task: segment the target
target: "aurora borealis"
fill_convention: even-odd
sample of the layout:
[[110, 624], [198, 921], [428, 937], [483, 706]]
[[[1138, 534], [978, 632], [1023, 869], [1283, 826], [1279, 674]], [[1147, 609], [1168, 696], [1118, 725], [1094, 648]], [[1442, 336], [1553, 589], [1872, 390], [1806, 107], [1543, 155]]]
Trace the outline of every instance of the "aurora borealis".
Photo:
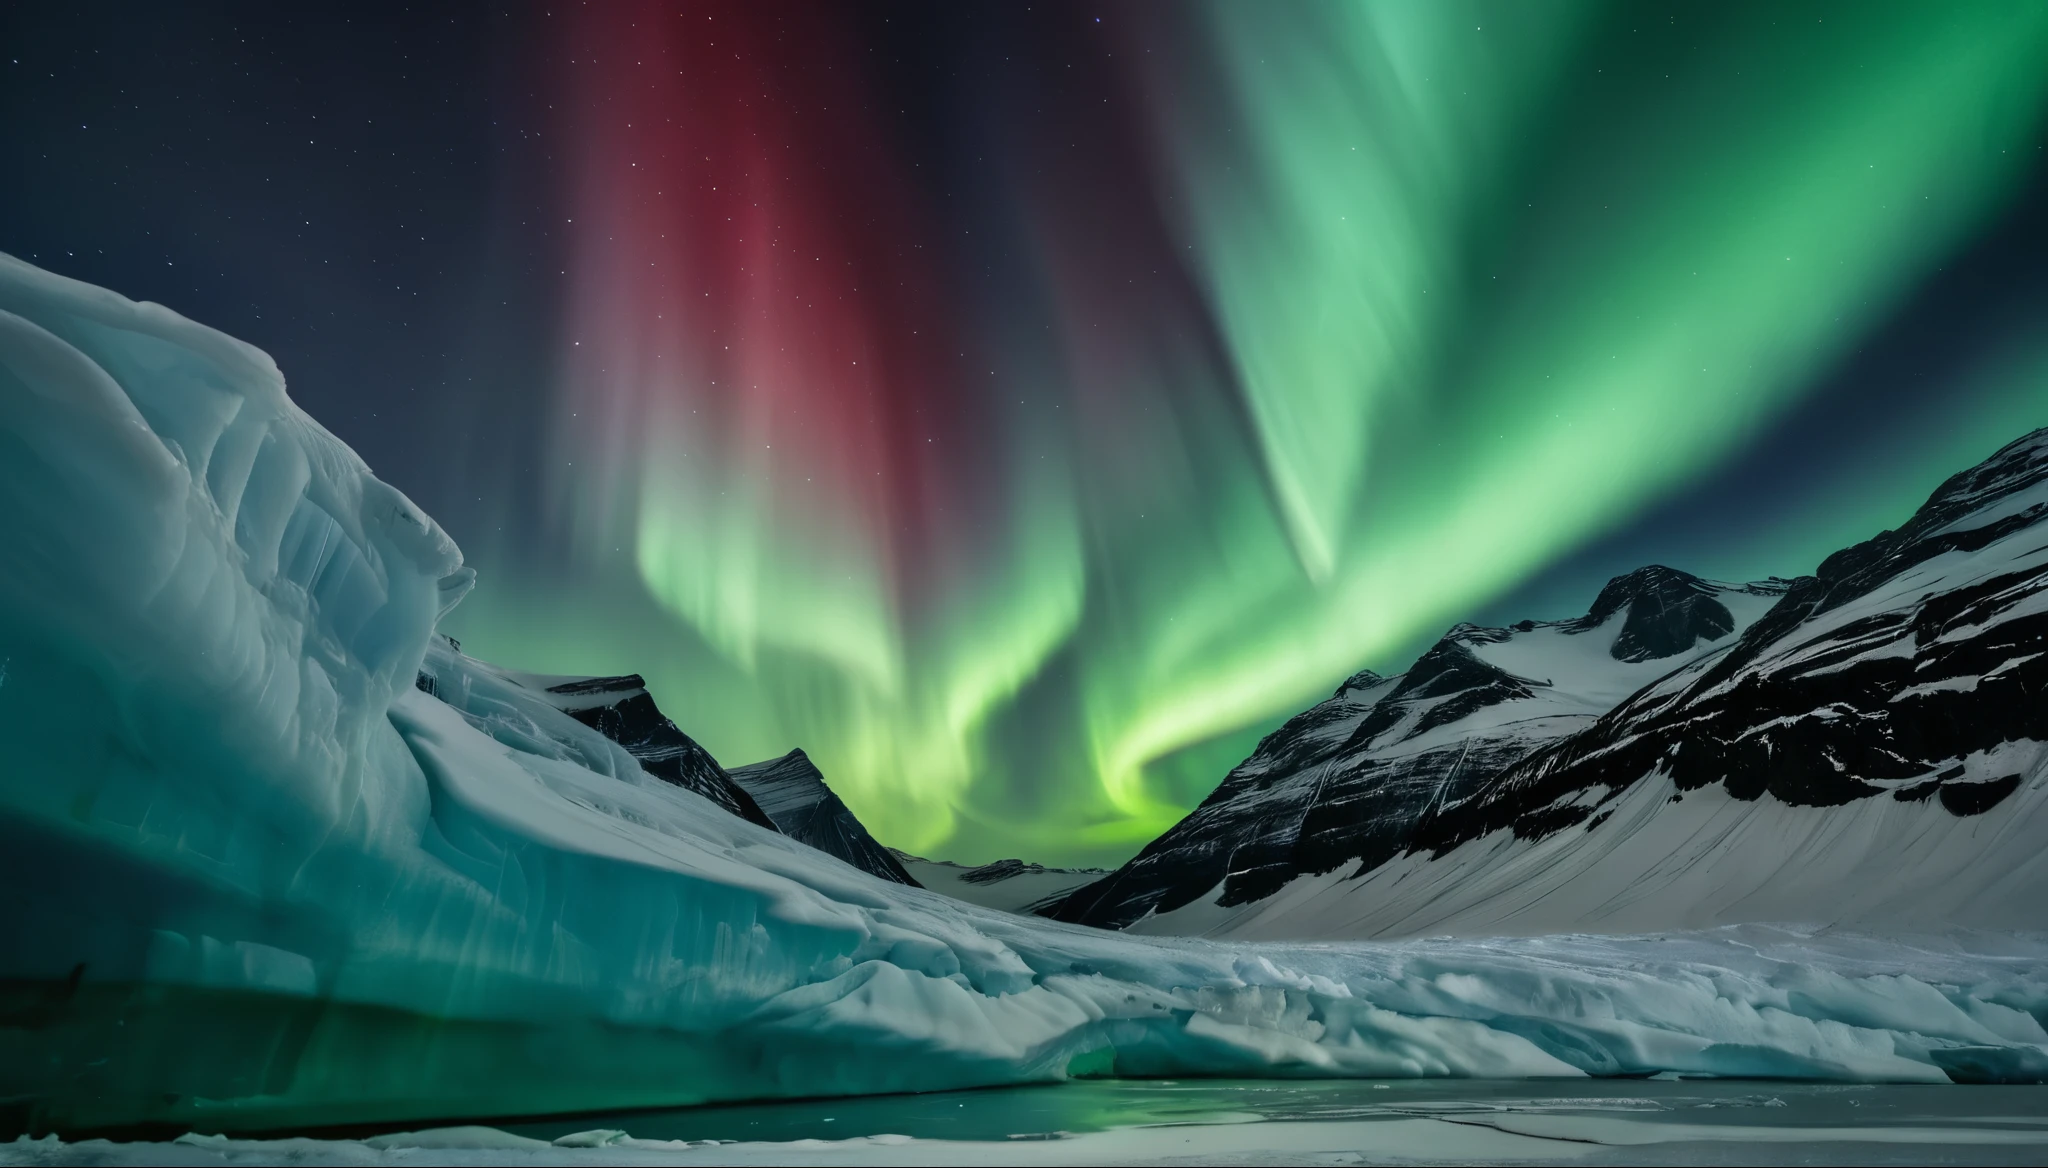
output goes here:
[[[249, 68], [163, 82], [245, 112], [241, 132], [274, 156], [327, 141], [378, 202], [349, 207], [311, 163], [196, 169], [176, 114], [66, 106], [62, 69], [92, 69], [55, 30], [18, 29], [8, 157], [38, 177], [37, 149], [98, 121], [152, 145], [164, 183], [90, 164], [11, 204], [6, 250], [173, 306], [273, 350], [301, 402], [449, 527], [483, 577], [449, 628], [489, 659], [551, 673], [640, 672], [682, 726], [733, 765], [803, 747], [880, 839], [927, 855], [1099, 862], [1124, 857], [1196, 803], [1260, 733], [1364, 666], [1391, 673], [1456, 620], [1575, 615], [1607, 576], [1655, 558], [1710, 576], [1789, 574], [1905, 515], [1938, 479], [2048, 417], [2047, 7], [2034, 4], [1239, 3], [877, 7], [621, 2], [487, 13], [360, 46], [365, 74], [413, 100], [367, 113], [349, 81], [303, 92], [293, 54], [365, 32], [338, 16], [258, 29]], [[136, 201], [115, 259], [79, 259], [94, 231], [77, 207]], [[263, 317], [243, 290], [275, 283], [361, 311]], [[194, 45], [250, 45], [245, 13], [188, 35]], [[249, 256], [257, 232], [302, 241]], [[91, 179], [101, 203], [58, 197]], [[163, 271], [201, 263], [190, 290]]]

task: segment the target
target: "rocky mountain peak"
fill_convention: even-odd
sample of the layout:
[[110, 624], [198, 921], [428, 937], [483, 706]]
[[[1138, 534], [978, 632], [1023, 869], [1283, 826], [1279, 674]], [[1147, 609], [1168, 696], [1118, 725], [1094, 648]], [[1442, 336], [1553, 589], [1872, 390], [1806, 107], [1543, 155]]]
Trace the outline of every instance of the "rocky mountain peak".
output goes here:
[[800, 747], [774, 759], [730, 769], [731, 779], [753, 798], [780, 831], [871, 874], [896, 883], [920, 886], [892, 852], [880, 845], [825, 781], [824, 775]]
[[1661, 565], [1650, 565], [1611, 579], [1599, 593], [1588, 616], [1571, 623], [1571, 631], [1582, 632], [1605, 624], [1612, 617], [1626, 609], [1622, 627], [1611, 649], [1611, 656], [1620, 661], [1641, 662], [1685, 653], [1701, 640], [1712, 641], [1728, 635], [1736, 627], [1733, 615], [1718, 597], [1724, 589], [1693, 575]]
[[1746, 632], [1742, 642], [1708, 673], [1709, 680], [1721, 680], [1747, 665], [1768, 644], [1815, 617], [1858, 600], [1911, 569], [1948, 553], [1974, 553], [2041, 521], [2048, 512], [2048, 426], [2006, 445], [1985, 461], [1944, 481], [1904, 525], [1828, 556], [1813, 575], [1791, 582], [1785, 600]]
[[1403, 677], [1399, 686], [1389, 697], [1395, 702], [1446, 696], [1482, 688], [1506, 685], [1526, 692], [1523, 681], [1474, 655], [1466, 641], [1476, 639], [1472, 634], [1497, 632], [1470, 625], [1456, 627], [1422, 655]]
[[[637, 674], [582, 678], [546, 687], [550, 693], [571, 697], [619, 694], [646, 690], [645, 678]], [[457, 644], [450, 637], [450, 644]]]
[[1906, 529], [1944, 525], [2000, 499], [2012, 496], [2048, 481], [2048, 426], [2036, 430], [2006, 445], [1981, 464], [1952, 476], [1937, 489], [1909, 523]]
[[710, 753], [682, 730], [659, 709], [640, 674], [574, 679], [545, 687], [549, 703], [633, 753], [648, 774], [704, 796], [731, 813], [765, 828], [775, 825], [748, 793], [738, 786]]
[[1385, 682], [1386, 678], [1372, 670], [1366, 668], [1350, 676], [1333, 691], [1332, 698], [1341, 698], [1347, 694], [1366, 690]]

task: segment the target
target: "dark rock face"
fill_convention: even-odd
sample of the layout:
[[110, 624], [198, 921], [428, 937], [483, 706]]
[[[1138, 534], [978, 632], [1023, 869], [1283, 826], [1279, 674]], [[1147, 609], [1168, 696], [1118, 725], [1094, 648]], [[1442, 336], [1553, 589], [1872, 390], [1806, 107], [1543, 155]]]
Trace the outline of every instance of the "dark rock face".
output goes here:
[[883, 879], [920, 888], [890, 850], [879, 844], [825, 782], [821, 773], [800, 748], [780, 758], [732, 769], [730, 779], [744, 789], [783, 833]]
[[627, 749], [649, 774], [703, 796], [729, 812], [764, 827], [777, 828], [756, 802], [699, 743], [695, 742], [658, 709], [639, 674], [581, 679], [549, 687], [545, 693], [566, 713]]
[[[1975, 772], [1961, 761], [2021, 740], [2048, 741], [2048, 565], [2036, 553], [2048, 546], [2048, 501], [2028, 502], [2026, 496], [2048, 479], [2048, 431], [2038, 431], [1943, 484], [1906, 525], [1831, 556], [1716, 660], [1678, 673], [1624, 703], [1593, 726], [1515, 767], [1478, 798], [1433, 816], [1417, 833], [1415, 846], [1439, 853], [1503, 827], [1535, 839], [1587, 821], [1620, 790], [1653, 773], [1668, 773], [1681, 792], [1721, 782], [1732, 796], [1752, 800], [1767, 794], [1792, 805], [1834, 806], [1881, 795], [1912, 803], [1934, 797], [1955, 815], [1982, 815], [2019, 787], [2019, 774]], [[1919, 569], [1942, 556], [1974, 554], [2039, 525], [2040, 535], [2011, 548], [2012, 554], [1924, 591], [1914, 581]]]
[[[1597, 828], [1620, 793], [1655, 775], [1668, 775], [1680, 793], [1719, 783], [1735, 798], [1825, 808], [1873, 798], [1938, 804], [1955, 817], [1990, 814], [2019, 787], [2035, 744], [2048, 740], [2048, 489], [2048, 430], [2041, 430], [1944, 483], [1906, 525], [1830, 557], [1813, 577], [1728, 587], [1655, 566], [1611, 580], [1585, 618], [1495, 630], [1460, 626], [1391, 683], [1363, 674], [1268, 738], [1199, 808], [1121, 869], [1045, 911], [1063, 919], [1117, 928], [1215, 892], [1222, 907], [1261, 901], [1299, 875], [1328, 872], [1355, 860], [1361, 875], [1404, 853], [1441, 855], [1502, 830], [1526, 840]], [[1585, 646], [1611, 634], [1605, 653], [1586, 654]]]
[[[1703, 652], [1732, 632], [1737, 619], [1721, 598], [1745, 596], [1753, 613], [1783, 589], [1775, 583], [1741, 586], [1713, 584], [1667, 568], [1648, 568], [1611, 581], [1588, 616], [1561, 622], [1524, 621], [1506, 630], [1457, 625], [1405, 674], [1388, 680], [1367, 670], [1346, 681], [1330, 699], [1297, 716], [1265, 739], [1194, 812], [1116, 872], [1044, 911], [1059, 919], [1120, 928], [1151, 912], [1173, 911], [1221, 887], [1218, 902], [1226, 907], [1264, 900], [1299, 875], [1326, 872], [1350, 862], [1375, 867], [1409, 848], [1417, 824], [1442, 808], [1457, 806], [1513, 765], [1559, 737], [1582, 727], [1627, 691], [1662, 674], [1666, 667], [1641, 663]], [[1526, 646], [1552, 643], [1564, 651], [1540, 677], [1520, 676], [1499, 662], [1532, 658]]]
[[1666, 658], [1688, 651], [1698, 642], [1718, 640], [1733, 631], [1735, 620], [1714, 587], [1694, 576], [1655, 564], [1613, 579], [1600, 592], [1589, 614], [1576, 623], [1587, 629], [1597, 627], [1625, 608], [1625, 621], [1611, 651], [1615, 659], [1636, 662]]

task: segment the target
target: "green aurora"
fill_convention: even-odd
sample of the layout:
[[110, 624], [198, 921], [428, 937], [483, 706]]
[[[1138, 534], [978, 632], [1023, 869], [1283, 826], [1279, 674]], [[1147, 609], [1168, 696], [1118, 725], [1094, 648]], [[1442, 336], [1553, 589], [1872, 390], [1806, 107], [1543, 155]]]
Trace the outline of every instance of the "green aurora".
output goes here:
[[[826, 426], [819, 368], [902, 323], [887, 307], [829, 327], [763, 291], [746, 316], [663, 331], [642, 318], [631, 260], [689, 212], [656, 213], [610, 179], [585, 183], [576, 213], [603, 228], [571, 249], [576, 285], [556, 389], [562, 443], [549, 488], [573, 552], [544, 571], [469, 539], [484, 582], [448, 623], [481, 656], [550, 673], [641, 672], [676, 721], [732, 765], [803, 746], [878, 837], [911, 851], [975, 861], [1107, 862], [1128, 855], [1198, 802], [1259, 735], [1361, 667], [1394, 673], [1453, 622], [1474, 617], [1692, 488], [1760, 439], [2005, 209], [2038, 166], [2048, 91], [2048, 6], [2028, 3], [1635, 5], [1417, 2], [1122, 8], [1086, 54], [1129, 152], [1114, 174], [1059, 153], [1064, 136], [1107, 135], [1076, 98], [1013, 133], [1015, 80], [958, 81], [975, 145], [938, 151], [964, 194], [910, 217], [972, 223], [1013, 277], [995, 291], [931, 260], [976, 371], [899, 362], [916, 402], [952, 411], [935, 439], [974, 457], [916, 465], [917, 493], [859, 487], [910, 475], [898, 445]], [[1679, 567], [1712, 576], [1790, 575], [1902, 516], [1941, 478], [2048, 416], [2048, 329], [1992, 352], [1881, 460], [1798, 490]], [[772, 190], [784, 237], [830, 244], [855, 228]], [[878, 184], [937, 149], [897, 143], [884, 122]], [[742, 262], [703, 246], [665, 258], [682, 268]], [[805, 459], [737, 454], [788, 439]], [[754, 84], [795, 84], [765, 64]], [[1579, 612], [1601, 580], [1577, 580]], [[579, 166], [603, 172], [602, 143]]]

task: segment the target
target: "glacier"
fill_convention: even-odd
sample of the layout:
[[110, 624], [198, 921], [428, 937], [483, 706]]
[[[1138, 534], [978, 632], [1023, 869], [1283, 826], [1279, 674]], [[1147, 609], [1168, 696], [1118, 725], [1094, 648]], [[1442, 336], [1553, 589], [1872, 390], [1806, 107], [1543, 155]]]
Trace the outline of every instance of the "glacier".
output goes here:
[[0, 1104], [17, 1131], [256, 1131], [683, 1105], [716, 1100], [914, 1091], [1104, 1075], [1425, 1076], [1741, 1075], [1897, 1082], [2038, 1081], [2048, 1074], [2048, 936], [2005, 931], [1890, 938], [1757, 924], [1681, 933], [1272, 944], [1125, 935], [1003, 913], [871, 876], [656, 774], [529, 679], [465, 656], [434, 629], [476, 581], [446, 533], [292, 402], [267, 355], [173, 313], [0, 256], [0, 865]]

